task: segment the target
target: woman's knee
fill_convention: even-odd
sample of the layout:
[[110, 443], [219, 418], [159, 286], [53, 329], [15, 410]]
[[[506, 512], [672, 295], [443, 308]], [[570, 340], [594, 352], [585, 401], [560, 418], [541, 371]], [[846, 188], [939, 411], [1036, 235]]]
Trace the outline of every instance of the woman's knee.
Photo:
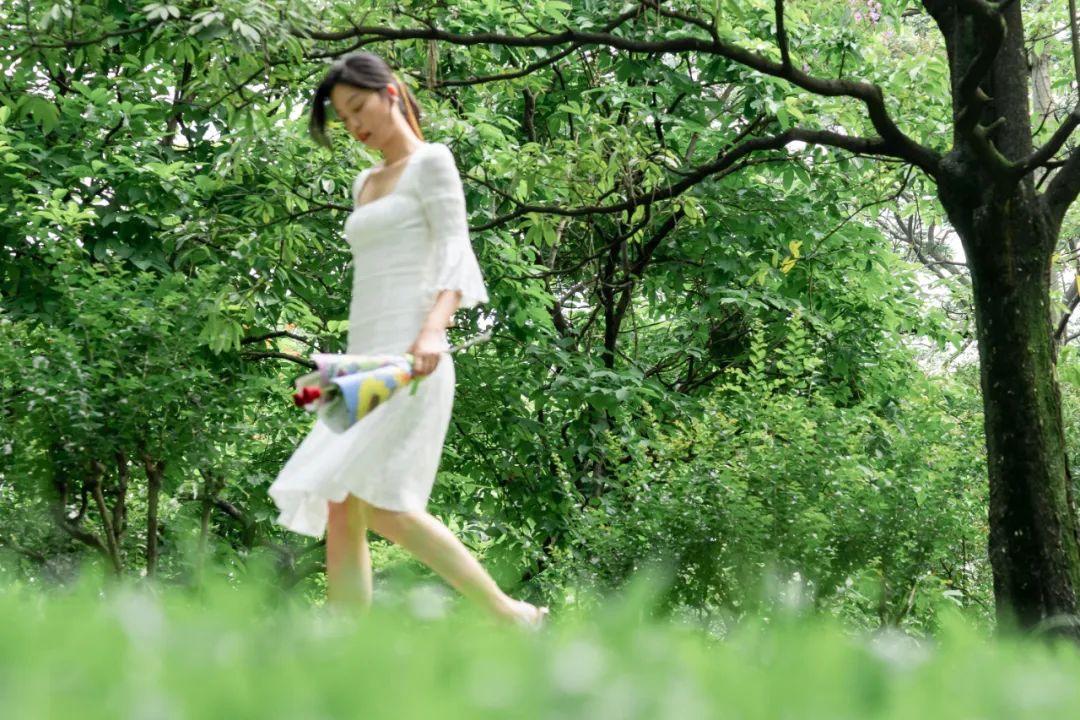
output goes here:
[[383, 537], [396, 543], [400, 541], [416, 524], [416, 514], [412, 512], [390, 510], [373, 506], [369, 504], [366, 508], [371, 529]]

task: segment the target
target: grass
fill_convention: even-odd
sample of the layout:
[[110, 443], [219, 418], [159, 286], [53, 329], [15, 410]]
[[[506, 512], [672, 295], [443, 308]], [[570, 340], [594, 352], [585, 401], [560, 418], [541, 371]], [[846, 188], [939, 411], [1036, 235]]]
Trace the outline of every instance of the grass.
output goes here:
[[946, 618], [937, 638], [917, 640], [897, 632], [859, 634], [824, 619], [797, 614], [732, 624], [720, 638], [686, 622], [645, 620], [654, 590], [648, 580], [638, 580], [620, 597], [608, 599], [602, 613], [563, 609], [544, 632], [535, 635], [495, 625], [469, 606], [417, 590], [401, 594], [402, 603], [380, 603], [362, 617], [283, 598], [265, 583], [250, 583], [239, 589], [212, 579], [199, 596], [122, 583], [104, 590], [87, 580], [47, 593], [17, 585], [0, 586], [0, 713], [11, 719], [94, 718], [172, 719], [201, 718], [440, 718], [587, 718], [591, 719], [730, 718], [793, 720], [895, 718], [973, 720], [1080, 717], [1080, 650], [1067, 643], [991, 637], [957, 617]]

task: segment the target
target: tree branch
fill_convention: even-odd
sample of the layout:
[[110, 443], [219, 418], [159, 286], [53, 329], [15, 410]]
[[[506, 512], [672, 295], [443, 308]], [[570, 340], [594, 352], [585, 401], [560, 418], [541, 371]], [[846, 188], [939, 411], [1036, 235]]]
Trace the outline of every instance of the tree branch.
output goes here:
[[279, 337], [288, 337], [294, 339], [314, 348], [314, 343], [308, 339], [285, 330], [281, 331], [274, 331], [266, 334], [241, 338], [240, 344], [247, 344], [259, 342]]
[[1073, 150], [1065, 164], [1049, 184], [1044, 196], [1053, 220], [1056, 226], [1060, 225], [1068, 208], [1075, 200], [1080, 192], [1080, 148]]
[[37, 562], [42, 568], [49, 569], [49, 558], [45, 553], [21, 546], [15, 541], [0, 535], [0, 546], [5, 546], [9, 547], [14, 551]]
[[791, 65], [788, 39], [784, 24], [784, 5], [783, 0], [775, 0], [775, 10], [777, 33], [777, 43], [781, 52], [782, 66], [785, 70], [790, 71]]
[[[553, 55], [528, 65], [520, 70], [499, 74], [480, 76], [458, 80], [445, 80], [436, 82], [438, 87], [472, 85], [507, 80], [523, 76], [554, 63], [580, 48], [580, 44], [575, 43]], [[604, 32], [610, 32], [628, 20], [636, 16], [639, 12], [638, 8], [634, 8], [615, 17], [600, 30]]]
[[1075, 80], [1080, 84], [1080, 26], [1077, 15], [1077, 9], [1076, 0], [1069, 0], [1069, 24], [1071, 32], [1071, 40]]
[[[859, 100], [866, 106], [869, 119], [889, 149], [888, 155], [899, 157], [919, 167], [932, 177], [937, 177], [940, 157], [936, 152], [918, 143], [903, 133], [887, 113], [881, 88], [873, 84], [860, 81], [837, 80], [814, 77], [792, 66], [776, 62], [738, 46], [723, 42], [714, 35], [708, 39], [691, 36], [668, 38], [661, 40], [644, 40], [601, 32], [569, 29], [559, 33], [520, 36], [489, 32], [469, 34], [452, 33], [434, 28], [391, 28], [376, 26], [356, 26], [348, 30], [332, 31], [304, 30], [293, 27], [289, 29], [290, 34], [326, 41], [339, 41], [370, 34], [385, 40], [432, 39], [463, 46], [494, 44], [516, 47], [551, 47], [568, 43], [582, 45], [602, 45], [617, 49], [652, 54], [694, 52], [721, 56], [767, 75], [781, 78], [813, 93], [829, 97], [848, 97]], [[665, 11], [661, 14], [671, 16], [673, 11]], [[656, 0], [644, 0], [652, 5]]]
[[[55, 475], [52, 481], [57, 493], [56, 497], [51, 500], [49, 507], [52, 515], [58, 526], [75, 539], [96, 550], [107, 560], [111, 560], [108, 550], [103, 541], [95, 534], [85, 529], [79, 524], [86, 506], [85, 504], [86, 496], [83, 495], [84, 504], [77, 517], [73, 519], [68, 517], [66, 509], [68, 494], [68, 484], [61, 478]], [[85, 483], [83, 487], [85, 492]]]
[[1064, 145], [1073, 131], [1080, 123], [1080, 105], [1069, 114], [1069, 115], [1047, 143], [1017, 164], [1017, 170], [1021, 176], [1050, 161], [1053, 157]]
[[239, 357], [246, 360], [258, 360], [270, 358], [278, 358], [291, 361], [313, 370], [317, 369], [317, 365], [312, 361], [297, 355], [287, 353], [272, 351], [259, 352], [251, 351], [240, 352]]
[[724, 177], [755, 161], [748, 160], [736, 167], [737, 162], [754, 152], [779, 149], [794, 141], [831, 146], [861, 154], [893, 156], [890, 145], [879, 138], [865, 138], [843, 135], [834, 132], [799, 128], [792, 128], [776, 135], [756, 138], [747, 141], [721, 156], [713, 162], [703, 165], [684, 175], [678, 182], [650, 191], [647, 198], [632, 198], [626, 201], [609, 205], [568, 208], [556, 205], [538, 205], [520, 204], [512, 211], [469, 229], [477, 232], [500, 226], [517, 217], [530, 213], [540, 213], [573, 217], [597, 214], [610, 214], [634, 209], [639, 206], [675, 197], [710, 176]]
[[978, 127], [979, 119], [989, 99], [980, 86], [989, 74], [1005, 39], [1006, 23], [997, 6], [984, 0], [957, 0], [957, 5], [974, 18], [976, 26], [980, 31], [979, 50], [957, 86], [957, 110], [955, 120], [957, 134], [968, 138], [984, 161], [996, 170], [1012, 170], [1015, 166], [994, 149], [988, 137], [990, 129]]
[[184, 93], [190, 83], [193, 71], [193, 67], [191, 61], [185, 61], [181, 73], [181, 77], [174, 90], [174, 97], [171, 107], [173, 111], [168, 118], [165, 131], [158, 143], [163, 147], [172, 147], [178, 126], [183, 127], [183, 112], [180, 108], [182, 104], [186, 104], [196, 96], [195, 92]]
[[71, 49], [99, 43], [111, 37], [117, 37], [140, 33], [155, 28], [158, 22], [150, 22], [131, 28], [105, 33], [97, 37], [80, 39], [72, 39], [59, 43], [40, 43], [33, 41], [26, 47], [29, 49], [57, 49], [62, 48]]
[[1063, 339], [1067, 330], [1072, 314], [1080, 302], [1080, 291], [1078, 291], [1077, 282], [1075, 281], [1070, 284], [1066, 293], [1065, 302], [1066, 310], [1061, 314], [1054, 335], [1054, 340], [1060, 344], [1064, 344]]
[[463, 86], [468, 86], [513, 79], [527, 75], [537, 70], [552, 64], [572, 53], [581, 47], [577, 44], [572, 44], [563, 50], [539, 61], [530, 64], [519, 70], [498, 74], [479, 76], [457, 80], [440, 80], [435, 83], [436, 87]]
[[705, 21], [700, 18], [681, 12], [668, 9], [661, 6], [662, 0], [641, 0], [643, 5], [646, 5], [652, 8], [660, 15], [679, 20], [685, 23], [699, 27], [709, 34], [714, 41], [719, 42], [720, 40], [715, 27], [715, 23], [710, 23]]

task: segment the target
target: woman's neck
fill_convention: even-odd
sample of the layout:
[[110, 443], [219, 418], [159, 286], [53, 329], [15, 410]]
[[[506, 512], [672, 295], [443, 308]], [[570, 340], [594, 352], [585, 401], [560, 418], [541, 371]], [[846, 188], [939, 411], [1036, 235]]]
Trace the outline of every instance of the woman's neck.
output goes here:
[[404, 161], [419, 147], [423, 144], [423, 141], [413, 135], [410, 128], [408, 137], [404, 134], [395, 142], [390, 146], [383, 148], [383, 159], [381, 167], [392, 167]]

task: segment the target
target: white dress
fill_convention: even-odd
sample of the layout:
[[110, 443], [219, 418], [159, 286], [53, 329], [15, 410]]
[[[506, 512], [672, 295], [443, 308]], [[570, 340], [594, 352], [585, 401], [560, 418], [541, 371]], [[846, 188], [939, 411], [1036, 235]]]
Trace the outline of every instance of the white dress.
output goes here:
[[[391, 192], [355, 208], [364, 181], [372, 168], [361, 171], [352, 185], [353, 210], [344, 223], [345, 235], [353, 255], [353, 278], [346, 353], [405, 353], [416, 338], [440, 290], [454, 289], [462, 291], [461, 308], [488, 302], [486, 287], [469, 238], [463, 187], [453, 155], [444, 143], [425, 142], [411, 153]], [[421, 380], [414, 396], [409, 388], [392, 396], [342, 434], [334, 433], [318, 418], [267, 490], [280, 511], [276, 522], [296, 532], [318, 538], [325, 533], [329, 501], [341, 502], [351, 493], [375, 506], [397, 511], [425, 509], [434, 482], [451, 413], [455, 388], [454, 357], [444, 350], [434, 371]], [[443, 348], [449, 348], [444, 333]]]

